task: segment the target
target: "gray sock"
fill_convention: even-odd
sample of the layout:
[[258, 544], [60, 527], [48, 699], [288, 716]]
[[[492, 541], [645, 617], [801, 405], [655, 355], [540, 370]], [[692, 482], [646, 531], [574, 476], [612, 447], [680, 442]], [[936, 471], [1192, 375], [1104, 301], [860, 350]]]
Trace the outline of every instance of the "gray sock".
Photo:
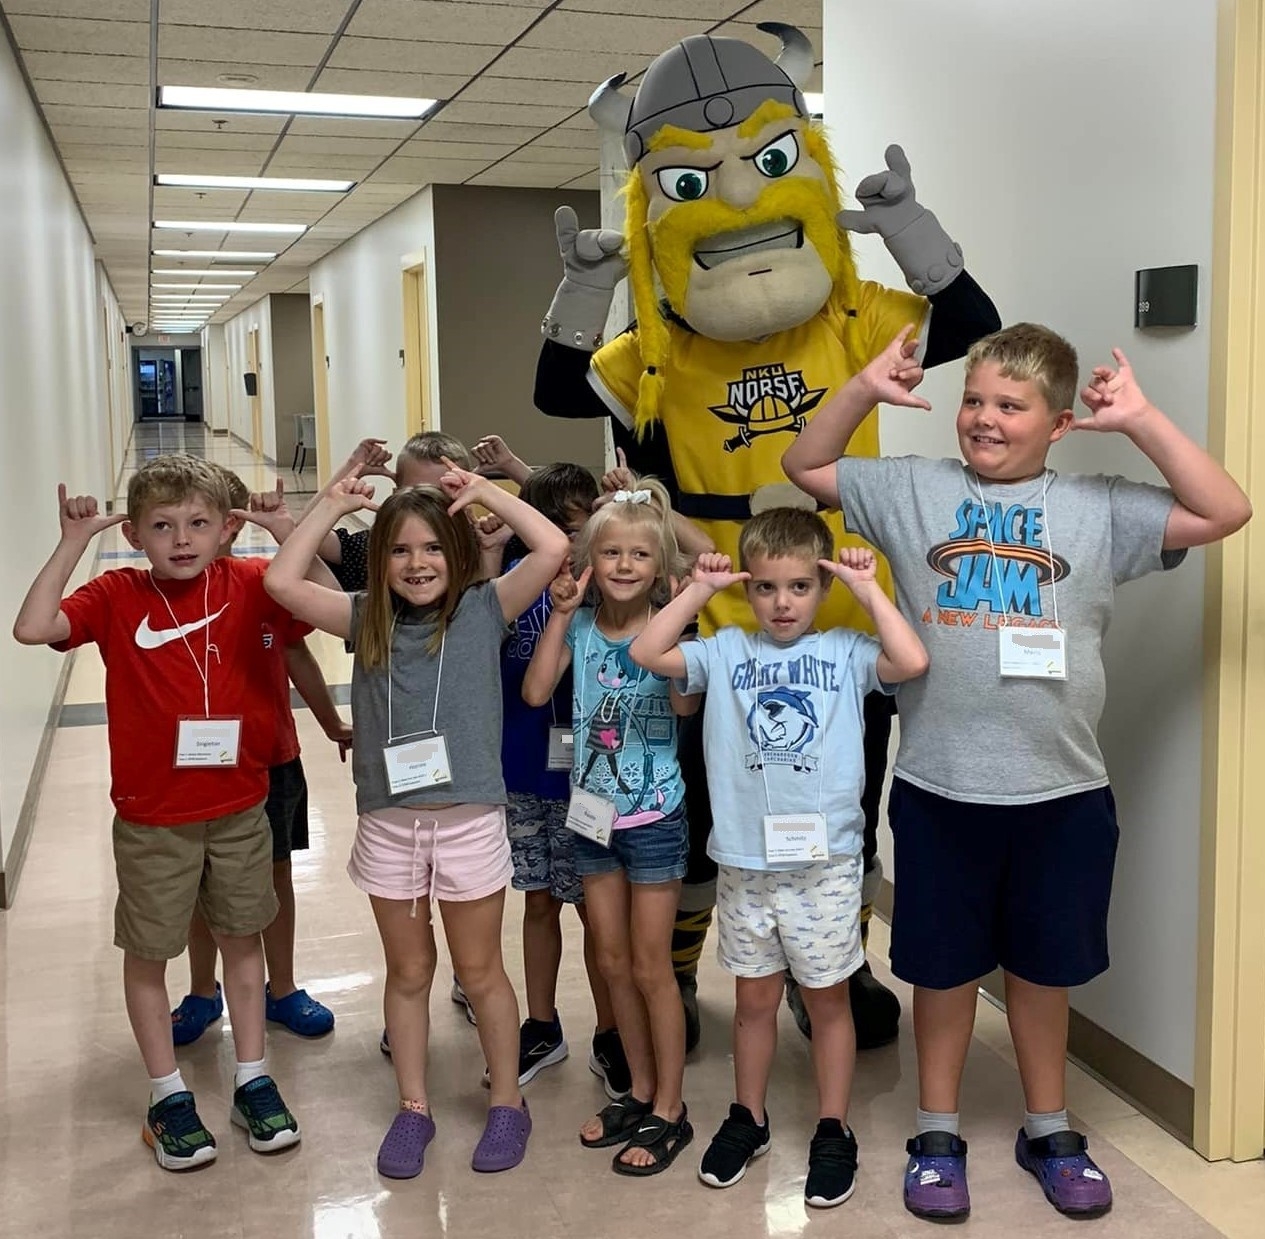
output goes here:
[[947, 1113], [928, 1112], [919, 1108], [917, 1112], [917, 1134], [921, 1134], [935, 1131], [948, 1133], [956, 1136], [960, 1136], [960, 1116], [959, 1112]]
[[1036, 1114], [1025, 1111], [1024, 1122], [1024, 1133], [1030, 1139], [1038, 1139], [1070, 1129], [1066, 1108], [1056, 1112]]

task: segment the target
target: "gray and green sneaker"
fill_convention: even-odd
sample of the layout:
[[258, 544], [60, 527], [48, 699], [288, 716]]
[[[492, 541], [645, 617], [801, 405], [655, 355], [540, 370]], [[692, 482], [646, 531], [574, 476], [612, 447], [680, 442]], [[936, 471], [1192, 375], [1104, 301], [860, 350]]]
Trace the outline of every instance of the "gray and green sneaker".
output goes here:
[[235, 1089], [230, 1117], [233, 1123], [247, 1130], [250, 1148], [255, 1152], [269, 1153], [288, 1148], [300, 1141], [299, 1125], [284, 1103], [272, 1078], [264, 1074]]
[[159, 1167], [171, 1171], [189, 1170], [214, 1161], [217, 1155], [216, 1141], [203, 1124], [196, 1110], [193, 1093], [183, 1090], [167, 1096], [149, 1107], [142, 1137], [153, 1150]]

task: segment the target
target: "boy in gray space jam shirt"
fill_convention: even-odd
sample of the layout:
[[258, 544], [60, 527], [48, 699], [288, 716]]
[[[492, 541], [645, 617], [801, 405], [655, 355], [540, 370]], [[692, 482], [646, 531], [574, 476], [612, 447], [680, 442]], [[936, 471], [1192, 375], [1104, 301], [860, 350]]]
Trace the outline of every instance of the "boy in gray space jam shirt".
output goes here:
[[[1116, 366], [1097, 366], [1081, 396], [1091, 415], [1077, 420], [1071, 409], [1079, 375], [1075, 349], [1045, 327], [1020, 323], [976, 342], [967, 357], [965, 388], [956, 423], [962, 462], [914, 457], [863, 459], [844, 456], [850, 438], [876, 402], [929, 409], [912, 391], [922, 377], [909, 328], [819, 411], [782, 458], [787, 477], [822, 503], [841, 507], [850, 530], [871, 541], [891, 562], [899, 608], [918, 630], [930, 654], [929, 674], [899, 688], [900, 740], [889, 804], [897, 871], [891, 952], [892, 970], [912, 985], [922, 1094], [903, 1185], [906, 1208], [922, 1217], [955, 1218], [969, 1213], [965, 1142], [959, 1138], [958, 1088], [972, 1032], [978, 980], [1000, 964], [1027, 1110], [1014, 1152], [1058, 1211], [1075, 1215], [1102, 1213], [1112, 1205], [1110, 1183], [1088, 1155], [1085, 1137], [1069, 1129], [1064, 1102], [1069, 987], [1085, 983], [1108, 967], [1106, 926], [1117, 837], [1114, 803], [1096, 733], [1106, 694], [1101, 648], [1118, 584], [1180, 563], [1187, 548], [1226, 538], [1251, 517], [1249, 500], [1227, 472], [1145, 398], [1122, 351], [1113, 350]], [[1152, 461], [1169, 485], [1165, 489], [1115, 477], [1059, 474], [1045, 466], [1049, 446], [1073, 430], [1123, 433]]]

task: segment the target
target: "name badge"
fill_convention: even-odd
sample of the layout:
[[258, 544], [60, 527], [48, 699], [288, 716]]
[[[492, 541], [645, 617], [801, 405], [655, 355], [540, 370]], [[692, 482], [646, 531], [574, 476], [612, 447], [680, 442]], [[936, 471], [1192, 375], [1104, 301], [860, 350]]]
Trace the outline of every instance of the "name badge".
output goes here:
[[389, 787], [392, 794], [428, 789], [450, 783], [451, 773], [445, 737], [440, 732], [428, 737], [385, 747], [383, 751]]
[[820, 813], [802, 813], [798, 814], [768, 814], [764, 816], [765, 850], [767, 862], [799, 862], [812, 863], [828, 860], [829, 848], [826, 816]]
[[603, 846], [609, 846], [617, 811], [614, 803], [581, 788], [575, 788], [572, 792], [565, 824], [568, 829]]
[[569, 771], [573, 764], [574, 739], [571, 727], [551, 726], [549, 733], [549, 739], [547, 763], [547, 769], [551, 771]]
[[1067, 679], [1066, 631], [1062, 628], [1034, 628], [1005, 626], [999, 629], [999, 671], [1003, 678]]
[[241, 717], [183, 717], [178, 719], [178, 729], [174, 764], [176, 769], [197, 768], [232, 768], [238, 765], [242, 721]]

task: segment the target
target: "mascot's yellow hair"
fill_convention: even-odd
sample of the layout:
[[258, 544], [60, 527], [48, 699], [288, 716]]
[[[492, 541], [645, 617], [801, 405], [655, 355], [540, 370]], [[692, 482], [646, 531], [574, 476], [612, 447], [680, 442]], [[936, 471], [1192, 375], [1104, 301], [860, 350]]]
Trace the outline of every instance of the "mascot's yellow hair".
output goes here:
[[[649, 203], [640, 171], [634, 167], [625, 184], [626, 214], [625, 232], [628, 244], [628, 266], [643, 365], [634, 417], [639, 435], [660, 416], [665, 387], [665, 372], [670, 340], [668, 325], [662, 313], [657, 289], [648, 218]], [[822, 129], [811, 123], [804, 128], [805, 149], [826, 175], [826, 186], [810, 178], [796, 178], [811, 194], [826, 193], [832, 219], [841, 209], [836, 166]], [[840, 228], [834, 254], [822, 254], [834, 284], [831, 300], [847, 308], [857, 304], [859, 286], [847, 232]], [[862, 355], [854, 332], [845, 332], [842, 341], [853, 372], [858, 374], [871, 359]]]

